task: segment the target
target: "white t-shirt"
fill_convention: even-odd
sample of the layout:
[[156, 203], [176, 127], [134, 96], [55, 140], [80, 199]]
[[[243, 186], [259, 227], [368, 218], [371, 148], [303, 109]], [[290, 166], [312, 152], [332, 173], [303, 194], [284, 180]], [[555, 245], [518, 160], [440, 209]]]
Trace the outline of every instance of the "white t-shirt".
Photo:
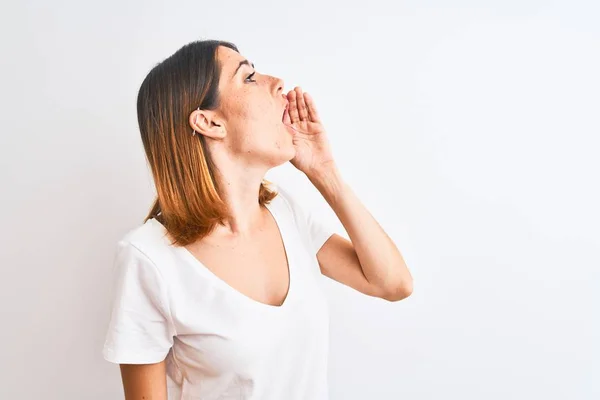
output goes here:
[[118, 243], [114, 267], [111, 308], [112, 312], [103, 350], [104, 359], [114, 363], [141, 364], [161, 362], [166, 357], [168, 400], [221, 400], [234, 399], [287, 400], [302, 399], [319, 400], [328, 399], [327, 369], [329, 330], [328, 305], [318, 280], [321, 275], [316, 255], [317, 251], [334, 232], [330, 226], [314, 218], [312, 213], [303, 209], [279, 185], [272, 185], [278, 194], [267, 207], [277, 222], [289, 260], [290, 282], [288, 294], [282, 306], [273, 306], [254, 300], [238, 291], [215, 275], [185, 248], [169, 245], [164, 226], [154, 218], [127, 233]]

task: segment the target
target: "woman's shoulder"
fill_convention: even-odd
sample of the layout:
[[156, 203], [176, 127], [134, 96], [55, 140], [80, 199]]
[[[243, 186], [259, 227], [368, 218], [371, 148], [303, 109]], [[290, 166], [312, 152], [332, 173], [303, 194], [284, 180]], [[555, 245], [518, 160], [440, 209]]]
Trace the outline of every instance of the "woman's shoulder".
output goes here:
[[301, 208], [293, 193], [285, 186], [275, 182], [271, 182], [269, 186], [272, 190], [276, 192], [277, 194], [273, 199], [270, 204], [273, 206], [283, 207], [285, 211], [289, 212], [294, 215], [295, 215], [301, 212]]
[[128, 230], [120, 238], [117, 243], [118, 250], [127, 249], [134, 249], [137, 254], [153, 264], [159, 265], [161, 260], [163, 260], [170, 255], [171, 249], [164, 226], [154, 218], [152, 218]]
[[289, 188], [276, 184], [273, 188], [278, 194], [272, 201], [279, 201], [278, 206], [285, 210], [292, 218], [298, 230], [306, 240], [312, 252], [316, 253], [327, 239], [336, 232], [336, 228], [323, 210], [310, 205], [305, 205], [301, 199], [297, 197]]

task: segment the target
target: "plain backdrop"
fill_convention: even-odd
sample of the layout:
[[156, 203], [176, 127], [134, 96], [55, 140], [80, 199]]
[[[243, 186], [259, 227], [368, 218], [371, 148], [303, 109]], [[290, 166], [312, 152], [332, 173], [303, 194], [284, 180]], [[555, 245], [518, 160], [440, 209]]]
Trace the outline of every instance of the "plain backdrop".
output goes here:
[[[148, 70], [185, 44], [201, 38], [233, 41], [260, 72], [283, 77], [287, 91], [298, 85], [314, 97], [344, 178], [399, 247], [414, 277], [414, 294], [397, 304], [368, 297], [324, 277], [331, 308], [330, 383], [332, 399], [588, 400], [600, 398], [599, 344], [600, 190], [600, 4], [595, 1], [316, 1], [234, 1], [10, 1], [1, 4], [1, 103], [0, 166], [2, 221], [0, 263], [0, 399], [122, 399], [119, 367], [103, 360], [101, 352], [109, 316], [109, 284], [116, 241], [127, 231], [141, 223], [155, 195], [139, 134], [135, 106], [137, 91]], [[334, 223], [338, 222], [312, 184], [289, 163], [268, 172], [267, 178], [285, 185], [306, 205]]]

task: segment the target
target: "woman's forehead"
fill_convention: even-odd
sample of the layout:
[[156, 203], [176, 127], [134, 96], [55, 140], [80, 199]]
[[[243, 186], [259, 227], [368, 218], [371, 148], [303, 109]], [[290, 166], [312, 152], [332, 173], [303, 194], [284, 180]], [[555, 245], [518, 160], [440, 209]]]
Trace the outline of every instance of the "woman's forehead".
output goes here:
[[243, 56], [234, 50], [220, 45], [218, 54], [218, 58], [220, 62], [222, 70], [221, 72], [223, 77], [227, 80], [232, 80], [239, 71], [245, 67], [243, 66], [249, 66], [254, 67], [254, 63], [253, 63], [248, 60]]

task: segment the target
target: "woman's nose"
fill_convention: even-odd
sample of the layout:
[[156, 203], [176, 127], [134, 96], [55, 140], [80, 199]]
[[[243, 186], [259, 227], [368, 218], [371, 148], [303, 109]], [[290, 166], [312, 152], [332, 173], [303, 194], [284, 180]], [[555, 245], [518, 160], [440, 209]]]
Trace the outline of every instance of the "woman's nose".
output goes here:
[[282, 93], [283, 93], [284, 83], [284, 81], [280, 78], [275, 77], [275, 84], [276, 92], [277, 94]]

